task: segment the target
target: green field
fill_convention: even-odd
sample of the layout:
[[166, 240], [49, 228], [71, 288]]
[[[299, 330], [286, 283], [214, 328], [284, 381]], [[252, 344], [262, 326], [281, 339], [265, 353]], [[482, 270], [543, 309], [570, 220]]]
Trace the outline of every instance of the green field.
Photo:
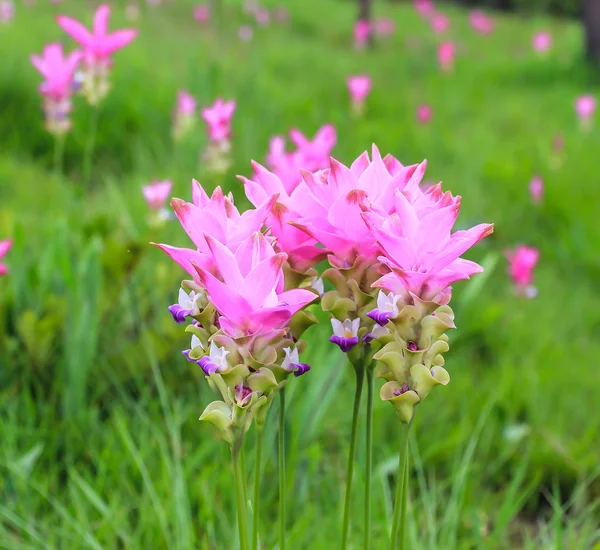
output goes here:
[[[255, 28], [252, 42], [239, 42], [236, 29], [246, 19], [237, 0], [223, 1], [222, 32], [200, 27], [190, 15], [194, 3], [182, 0], [154, 8], [143, 5], [138, 22], [127, 22], [122, 2], [115, 6], [111, 27], [138, 26], [139, 38], [114, 57], [113, 88], [101, 110], [91, 184], [84, 184], [81, 170], [91, 111], [80, 97], [75, 100], [74, 128], [66, 143], [64, 174], [53, 171], [53, 139], [44, 131], [37, 75], [28, 56], [64, 36], [52, 17], [64, 11], [89, 23], [91, 11], [79, 0], [55, 6], [39, 0], [36, 8], [17, 7], [16, 19], [0, 28], [0, 238], [15, 239], [6, 261], [11, 271], [0, 284], [0, 549], [235, 549], [235, 496], [227, 448], [198, 417], [212, 397], [200, 369], [192, 368], [180, 354], [190, 340], [165, 309], [174, 301], [183, 272], [149, 241], [188, 246], [178, 222], [152, 228], [140, 187], [154, 178], [174, 180], [174, 196], [190, 200], [192, 177], [209, 190], [220, 184], [246, 206], [237, 174], [251, 174], [250, 159], [264, 160], [270, 137], [296, 127], [311, 136], [326, 121], [335, 125], [339, 138], [333, 155], [347, 165], [374, 142], [406, 164], [429, 160], [428, 176], [463, 197], [460, 227], [493, 221], [497, 230], [468, 256], [486, 266], [486, 273], [454, 287], [456, 321], [446, 365], [453, 379], [448, 387], [434, 391], [416, 417], [412, 453], [409, 549], [530, 549], [590, 550], [600, 548], [600, 367], [600, 228], [598, 221], [600, 128], [581, 131], [572, 105], [579, 94], [599, 92], [600, 78], [583, 64], [581, 29], [576, 22], [495, 15], [496, 31], [487, 38], [470, 30], [466, 12], [444, 5], [459, 52], [454, 75], [440, 73], [436, 60], [437, 38], [409, 4], [374, 1], [376, 15], [394, 18], [398, 31], [365, 53], [351, 48], [354, 2], [339, 0], [286, 0], [290, 22]], [[330, 327], [325, 315], [310, 331], [306, 361], [314, 368], [288, 389], [288, 548], [333, 548], [339, 537], [353, 388], [352, 370], [329, 342]], [[190, 138], [176, 146], [170, 138], [171, 114], [179, 88], [187, 88], [206, 106], [218, 96], [236, 99], [233, 170], [221, 179], [208, 175], [198, 156], [206, 140], [201, 120]], [[397, 458], [397, 422], [391, 407], [375, 400], [374, 549], [387, 545]], [[262, 521], [263, 549], [277, 548], [277, 451], [274, 407], [266, 435]], [[542, 256], [536, 273], [537, 299], [515, 297], [502, 251], [521, 243], [539, 247]], [[364, 71], [372, 76], [373, 88], [363, 120], [351, 118], [345, 78]], [[360, 446], [356, 471], [353, 548], [361, 548], [364, 451]], [[546, 57], [531, 51], [531, 35], [542, 28], [552, 31], [555, 45]], [[531, 204], [527, 185], [534, 174], [543, 176], [547, 192], [539, 208]], [[415, 114], [418, 103], [430, 102], [435, 113], [429, 126], [417, 125]], [[562, 155], [552, 153], [552, 139], [563, 133], [566, 145]], [[254, 471], [250, 452], [246, 470]]]

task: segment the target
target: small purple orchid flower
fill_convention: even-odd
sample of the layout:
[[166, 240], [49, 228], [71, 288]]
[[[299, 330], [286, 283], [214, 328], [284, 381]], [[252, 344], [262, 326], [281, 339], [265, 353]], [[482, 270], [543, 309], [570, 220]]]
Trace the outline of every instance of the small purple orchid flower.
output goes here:
[[342, 322], [336, 319], [331, 319], [331, 322], [334, 334], [330, 338], [330, 342], [337, 344], [344, 353], [348, 353], [354, 346], [358, 344], [358, 332], [360, 325], [360, 319], [358, 318], [353, 320], [347, 319], [342, 323]]
[[168, 310], [172, 315], [176, 323], [180, 324], [184, 322], [187, 316], [195, 316], [199, 314], [200, 310], [197, 303], [202, 295], [193, 291], [188, 295], [184, 289], [180, 287], [178, 299], [178, 303], [169, 306]]
[[208, 355], [201, 358], [197, 363], [202, 369], [207, 376], [209, 376], [213, 373], [218, 371], [221, 372], [228, 370], [229, 366], [226, 357], [230, 352], [217, 346], [214, 342], [211, 342], [210, 350]]
[[200, 347], [201, 350], [204, 351], [204, 347], [202, 343], [198, 337], [194, 334], [191, 338], [191, 344], [190, 349], [182, 351], [182, 352], [188, 361], [194, 363], [198, 363], [198, 360], [191, 358], [190, 354], [195, 348]]
[[391, 292], [388, 294], [380, 290], [377, 300], [377, 308], [367, 313], [367, 315], [382, 327], [386, 325], [390, 318], [395, 318], [399, 313], [398, 302], [402, 295], [395, 295]]
[[289, 372], [293, 372], [294, 376], [298, 377], [306, 373], [311, 369], [310, 365], [300, 362], [299, 358], [299, 354], [297, 348], [288, 347], [283, 349], [286, 355], [281, 365], [283, 369]]

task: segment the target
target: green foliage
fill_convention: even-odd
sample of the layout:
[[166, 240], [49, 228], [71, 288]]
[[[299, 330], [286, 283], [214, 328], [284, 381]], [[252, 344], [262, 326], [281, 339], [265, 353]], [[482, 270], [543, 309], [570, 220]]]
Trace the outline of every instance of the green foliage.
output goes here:
[[[0, 26], [0, 238], [11, 236], [16, 241], [6, 260], [12, 272], [0, 281], [0, 546], [12, 549], [148, 548], [181, 550], [234, 548], [234, 490], [226, 447], [198, 417], [213, 397], [200, 373], [180, 356], [190, 337], [166, 313], [184, 274], [148, 242], [187, 243], [177, 223], [151, 227], [139, 188], [150, 179], [172, 177], [175, 195], [189, 200], [192, 176], [210, 189], [219, 184], [239, 194], [235, 173], [249, 174], [249, 159], [263, 160], [269, 137], [296, 127], [311, 135], [323, 122], [333, 122], [340, 136], [334, 155], [348, 164], [373, 141], [408, 164], [429, 158], [429, 176], [464, 197], [460, 225], [495, 221], [496, 233], [470, 256], [486, 265], [487, 273], [455, 287], [453, 303], [458, 331], [451, 331], [446, 366], [451, 384], [432, 393], [418, 412], [414, 428], [410, 549], [593, 548], [598, 541], [598, 418], [600, 336], [598, 287], [600, 239], [596, 213], [598, 128], [582, 134], [572, 111], [575, 96], [597, 88], [597, 77], [580, 65], [580, 31], [574, 23], [497, 17], [497, 30], [490, 38], [471, 34], [464, 11], [449, 6], [453, 34], [460, 44], [456, 75], [440, 75], [435, 62], [436, 39], [409, 6], [375, 2], [376, 15], [394, 17], [399, 32], [364, 54], [350, 49], [354, 8], [333, 0], [287, 0], [291, 23], [255, 29], [254, 41], [240, 44], [235, 35], [239, 24], [247, 22], [236, 1], [223, 2], [225, 28], [219, 40], [190, 17], [193, 2], [179, 1], [157, 8], [141, 5], [140, 38], [116, 56], [112, 91], [101, 112], [93, 185], [84, 190], [80, 171], [90, 111], [77, 99], [73, 133], [66, 141], [66, 176], [50, 176], [53, 142], [43, 131], [37, 77], [26, 56], [62, 36], [52, 19], [58, 9], [84, 17], [87, 3], [72, 0], [56, 6], [40, 1], [34, 11], [19, 6], [14, 24]], [[322, 324], [306, 331], [311, 372], [288, 386], [288, 476], [290, 548], [329, 548], [338, 535], [352, 396], [352, 373], [328, 342], [327, 316], [315, 311]], [[188, 141], [176, 146], [169, 140], [170, 116], [177, 88], [188, 88], [204, 105], [220, 95], [237, 99], [233, 170], [219, 182], [210, 178], [199, 164], [199, 152], [205, 141], [201, 124]], [[398, 445], [396, 417], [390, 406], [375, 400], [374, 549], [386, 545]], [[522, 242], [541, 248], [541, 262], [535, 278], [540, 297], [527, 302], [512, 295], [502, 249]], [[265, 426], [263, 548], [275, 548], [277, 503], [275, 409]], [[350, 119], [344, 78], [358, 72], [369, 72], [375, 83], [364, 120]], [[530, 52], [531, 34], [543, 24], [555, 35], [555, 52], [543, 59]], [[546, 195], [539, 209], [529, 204], [527, 184], [535, 172], [545, 177]], [[429, 102], [435, 111], [430, 126], [417, 126], [414, 112], [420, 102]], [[359, 447], [355, 510], [360, 509], [364, 455]], [[553, 135], [563, 133], [567, 147], [559, 159], [550, 149]], [[123, 9], [115, 9], [114, 26], [126, 24]], [[361, 524], [354, 520], [351, 539], [360, 540]]]

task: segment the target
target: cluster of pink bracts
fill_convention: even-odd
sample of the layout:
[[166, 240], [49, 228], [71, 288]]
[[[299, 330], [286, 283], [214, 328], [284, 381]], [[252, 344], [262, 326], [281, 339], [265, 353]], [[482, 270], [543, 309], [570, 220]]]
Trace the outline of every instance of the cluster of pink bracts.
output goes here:
[[[451, 284], [483, 270], [477, 263], [459, 258], [464, 252], [494, 230], [490, 223], [451, 233], [460, 209], [460, 199], [436, 185], [423, 191], [420, 185], [427, 163], [406, 167], [389, 154], [384, 159], [374, 145], [371, 159], [365, 151], [349, 168], [332, 158], [326, 170], [300, 170], [300, 177], [286, 181], [255, 162], [253, 179], [242, 178], [247, 196], [255, 208], [240, 214], [232, 199], [217, 188], [210, 199], [199, 184], [194, 182], [192, 204], [174, 198], [172, 204], [175, 214], [195, 246], [189, 249], [158, 245], [192, 277], [183, 283], [178, 302], [169, 309], [178, 323], [188, 320], [192, 341], [185, 357], [199, 365], [222, 398], [209, 405], [201, 418], [214, 422], [228, 441], [233, 441], [248, 429], [252, 418], [263, 419], [274, 394], [287, 383], [290, 374], [301, 375], [310, 368], [298, 359], [305, 345], [299, 336], [316, 319], [304, 308], [318, 302], [330, 314], [333, 331], [331, 338], [355, 365], [377, 361], [376, 374], [386, 380], [380, 396], [394, 405], [402, 422], [411, 421], [414, 406], [426, 397], [433, 386], [449, 382], [442, 355], [448, 348], [446, 331], [454, 326], [450, 306]], [[320, 275], [315, 266], [325, 259], [329, 265]]]
[[[42, 56], [32, 55], [31, 62], [45, 79], [39, 89], [44, 99], [44, 110], [47, 130], [54, 135], [63, 135], [70, 129], [71, 124], [69, 116], [72, 110], [72, 94], [79, 89], [91, 105], [96, 106], [109, 91], [108, 76], [112, 63], [111, 57], [115, 52], [130, 43], [135, 38], [137, 31], [129, 29], [108, 33], [108, 22], [110, 15], [110, 7], [102, 4], [95, 13], [92, 32], [79, 22], [67, 16], [60, 16], [56, 19], [60, 27], [78, 43], [81, 48], [65, 56], [61, 43], [48, 44], [43, 51]], [[77, 68], [82, 70], [76, 75]]]

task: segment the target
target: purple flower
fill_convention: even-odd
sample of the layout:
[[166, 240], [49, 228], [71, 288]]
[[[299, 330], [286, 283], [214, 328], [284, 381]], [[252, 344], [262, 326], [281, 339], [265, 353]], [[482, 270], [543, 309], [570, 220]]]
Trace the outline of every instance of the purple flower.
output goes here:
[[395, 295], [391, 292], [387, 295], [381, 290], [378, 295], [377, 304], [377, 308], [367, 313], [368, 316], [381, 326], [385, 326], [391, 318], [395, 318], [399, 313], [399, 309], [397, 304], [401, 297], [400, 295]]
[[298, 377], [308, 372], [311, 368], [309, 364], [304, 363], [300, 363], [298, 350], [296, 348], [292, 348], [288, 347], [283, 349], [286, 355], [281, 365], [283, 369], [289, 372], [293, 372], [294, 376]]
[[184, 289], [180, 288], [178, 299], [178, 303], [168, 307], [169, 312], [171, 313], [176, 323], [180, 324], [184, 322], [187, 316], [194, 316], [199, 314], [200, 310], [197, 301], [202, 295], [191, 290], [189, 296]]
[[358, 344], [358, 332], [360, 325], [360, 319], [358, 318], [353, 320], [347, 319], [342, 323], [342, 322], [336, 319], [331, 319], [331, 322], [334, 333], [330, 338], [330, 342], [337, 344], [344, 353], [348, 353], [354, 346]]

